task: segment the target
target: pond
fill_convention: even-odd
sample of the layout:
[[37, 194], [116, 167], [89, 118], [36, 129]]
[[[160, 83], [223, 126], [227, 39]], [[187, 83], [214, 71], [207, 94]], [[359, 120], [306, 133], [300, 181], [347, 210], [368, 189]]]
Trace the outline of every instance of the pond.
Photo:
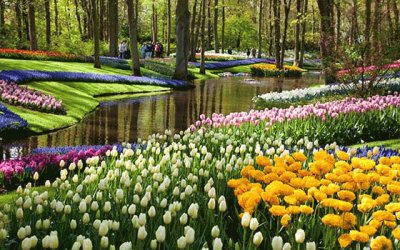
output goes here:
[[254, 108], [253, 97], [267, 92], [287, 90], [306, 87], [323, 82], [323, 76], [318, 72], [308, 72], [300, 78], [246, 78], [240, 77], [211, 79], [203, 81], [195, 81], [196, 88], [186, 91], [175, 91], [160, 95], [102, 103], [99, 108], [88, 116], [80, 123], [74, 126], [51, 133], [3, 143], [2, 158], [13, 158], [30, 152], [34, 149], [40, 147], [51, 147], [77, 145], [87, 145], [110, 144], [121, 142], [134, 142], [139, 138], [145, 138], [154, 133], [163, 133], [167, 128], [175, 132], [184, 130], [197, 120], [200, 114], [210, 115], [214, 113], [221, 113], [226, 114], [238, 111], [247, 111]]

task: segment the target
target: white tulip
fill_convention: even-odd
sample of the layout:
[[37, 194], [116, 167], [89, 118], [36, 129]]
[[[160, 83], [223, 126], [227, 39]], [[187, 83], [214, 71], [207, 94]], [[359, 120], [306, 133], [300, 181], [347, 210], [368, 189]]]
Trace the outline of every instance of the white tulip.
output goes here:
[[302, 229], [298, 229], [295, 234], [295, 238], [296, 242], [301, 244], [302, 243], [304, 242], [305, 238], [305, 231]]
[[186, 243], [188, 244], [192, 244], [194, 242], [195, 238], [195, 230], [189, 226], [186, 226], [185, 229], [185, 235]]
[[168, 225], [169, 224], [171, 223], [172, 217], [172, 216], [170, 211], [166, 211], [163, 216], [163, 220], [164, 224]]
[[103, 208], [103, 211], [107, 213], [111, 211], [111, 203], [108, 201], [106, 201]]
[[219, 237], [220, 233], [220, 230], [218, 226], [217, 225], [213, 227], [211, 231], [211, 234], [213, 238], [215, 238]]
[[81, 248], [81, 243], [76, 241], [76, 243], [75, 241], [72, 247], [71, 250], [80, 250]]
[[223, 201], [219, 203], [219, 211], [221, 212], [225, 212], [227, 209], [226, 201], [224, 199]]
[[222, 250], [223, 248], [223, 244], [221, 239], [220, 238], [216, 238], [215, 240], [214, 238], [213, 245], [213, 250]]
[[209, 210], [214, 210], [215, 208], [216, 202], [215, 204], [215, 200], [216, 199], [212, 198], [210, 200], [209, 198], [208, 207]]
[[73, 231], [74, 230], [77, 228], [77, 224], [76, 220], [72, 219], [70, 223], [70, 227]]
[[106, 236], [108, 232], [109, 228], [108, 227], [108, 223], [105, 221], [101, 222], [101, 223], [98, 229], [100, 237], [101, 236]]
[[254, 234], [253, 239], [253, 245], [254, 243], [257, 247], [258, 246], [262, 243], [263, 239], [263, 236], [261, 232], [258, 232]]
[[245, 212], [242, 217], [241, 220], [241, 225], [244, 227], [249, 227], [251, 218], [251, 215], [247, 212]]
[[23, 219], [24, 215], [23, 209], [22, 208], [18, 208], [16, 212], [16, 218], [19, 219]]
[[151, 206], [149, 210], [148, 209], [148, 214], [150, 218], [152, 218], [156, 216], [156, 211], [154, 206]]
[[51, 220], [47, 219], [43, 221], [43, 228], [47, 230], [50, 226], [50, 221]]
[[108, 237], [104, 236], [103, 236], [100, 241], [100, 246], [103, 248], [107, 248], [109, 245], [109, 241]]
[[85, 213], [87, 209], [87, 205], [85, 200], [81, 200], [80, 204], [79, 205], [79, 212], [81, 213]]
[[191, 218], [196, 219], [198, 216], [198, 211], [199, 207], [197, 203], [193, 203], [189, 206], [188, 210], [188, 214]]
[[85, 224], [88, 224], [90, 221], [90, 217], [88, 213], [85, 213], [82, 218], [82, 222]]
[[160, 242], [161, 243], [165, 241], [166, 235], [165, 227], [160, 225], [156, 231], [155, 234], [156, 234], [156, 238], [157, 242]]
[[314, 242], [307, 242], [306, 245], [306, 250], [316, 250], [316, 243]]
[[188, 219], [188, 215], [185, 213], [184, 213], [180, 216], [179, 221], [180, 219], [180, 224], [185, 225], [187, 224]]
[[291, 244], [287, 242], [286, 242], [283, 246], [282, 250], [291, 250]]
[[92, 250], [93, 248], [93, 247], [92, 243], [90, 239], [87, 238], [83, 240], [82, 249], [83, 250]]
[[24, 227], [22, 227], [17, 231], [17, 235], [20, 240], [24, 239], [26, 236], [26, 231]]
[[147, 233], [145, 227], [143, 226], [141, 226], [138, 231], [138, 235], [137, 235], [139, 240], [143, 240], [147, 237]]
[[185, 249], [186, 247], [186, 240], [184, 236], [181, 236], [177, 241], [177, 245], [178, 249]]
[[259, 226], [259, 222], [258, 222], [257, 218], [251, 218], [250, 223], [250, 229], [253, 231], [257, 230]]
[[283, 241], [282, 237], [278, 236], [274, 236], [276, 237], [273, 237], [271, 244], [273, 250], [281, 250], [283, 246]]
[[122, 189], [117, 189], [116, 194], [116, 198], [121, 201], [124, 197], [124, 193]]
[[126, 242], [122, 244], [121, 244], [119, 248], [119, 250], [130, 250], [134, 249], [132, 247], [132, 243], [130, 242]]
[[146, 214], [142, 213], [139, 215], [139, 222], [140, 226], [144, 226], [145, 225], [147, 221], [146, 220]]

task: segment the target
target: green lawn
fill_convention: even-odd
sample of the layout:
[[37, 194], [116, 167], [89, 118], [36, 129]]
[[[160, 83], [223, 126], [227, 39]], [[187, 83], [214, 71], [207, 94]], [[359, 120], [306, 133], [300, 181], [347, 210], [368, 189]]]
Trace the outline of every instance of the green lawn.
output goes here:
[[[1, 194], [0, 197], [0, 207], [2, 207], [6, 204], [10, 204], [11, 206], [11, 203], [15, 202], [19, 195], [15, 192], [17, 191], [13, 191], [5, 194]], [[49, 195], [49, 197], [53, 197], [55, 194], [55, 190], [52, 188], [47, 188], [44, 186], [40, 186], [38, 187], [33, 187], [31, 190], [31, 192], [36, 191], [40, 193], [42, 193], [46, 191], [48, 191]]]
[[389, 139], [391, 140], [377, 141], [371, 142], [359, 144], [353, 145], [349, 147], [354, 147], [359, 148], [363, 146], [368, 146], [373, 147], [378, 146], [383, 146], [387, 148], [395, 149], [396, 150], [400, 150], [400, 139]]
[[[10, 109], [28, 121], [31, 131], [37, 133], [41, 133], [70, 126], [78, 122], [95, 109], [99, 105], [100, 101], [119, 98], [118, 94], [125, 98], [127, 94], [133, 97], [155, 93], [162, 91], [168, 91], [170, 89], [158, 86], [104, 83], [66, 82], [33, 82], [26, 85], [30, 88], [35, 89], [54, 96], [57, 100], [62, 100], [63, 104], [67, 111], [67, 115], [58, 115], [34, 111], [20, 107], [7, 105]], [[65, 62], [27, 60], [4, 59], [0, 59], [0, 70], [33, 70], [56, 71], [84, 72], [91, 73], [129, 75], [132, 73], [128, 70], [123, 70], [105, 66], [100, 69], [95, 69], [92, 63]], [[146, 69], [142, 69], [144, 74], [149, 76], [158, 77], [158, 73]]]

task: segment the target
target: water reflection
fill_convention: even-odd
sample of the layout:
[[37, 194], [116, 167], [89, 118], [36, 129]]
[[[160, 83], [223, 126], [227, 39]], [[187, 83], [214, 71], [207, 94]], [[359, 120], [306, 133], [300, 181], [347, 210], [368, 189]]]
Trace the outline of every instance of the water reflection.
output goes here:
[[126, 141], [132, 142], [140, 138], [145, 138], [150, 134], [164, 132], [166, 128], [175, 131], [184, 130], [198, 118], [200, 114], [210, 115], [215, 112], [226, 114], [237, 111], [247, 111], [255, 106], [251, 99], [257, 95], [273, 91], [280, 91], [303, 87], [322, 82], [321, 74], [317, 73], [309, 73], [301, 78], [294, 79], [270, 78], [259, 78], [254, 81], [242, 78], [222, 78], [196, 82], [196, 88], [189, 91], [177, 91], [161, 95], [114, 102], [103, 103], [99, 109], [90, 115], [83, 121], [75, 126], [52, 133], [28, 138], [3, 145], [7, 157], [14, 157], [22, 152], [27, 153], [38, 147], [52, 147], [57, 146], [80, 145], [107, 144]]

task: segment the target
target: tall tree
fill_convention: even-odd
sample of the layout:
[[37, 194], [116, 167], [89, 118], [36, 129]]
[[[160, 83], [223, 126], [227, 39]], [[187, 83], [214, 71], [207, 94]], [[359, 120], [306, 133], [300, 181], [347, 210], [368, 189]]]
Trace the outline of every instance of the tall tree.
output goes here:
[[273, 1], [275, 0], [269, 0], [269, 9], [268, 13], [269, 27], [269, 35], [268, 33], [269, 41], [269, 48], [268, 50], [269, 56], [273, 56], [272, 52], [273, 50], [273, 41], [274, 35], [273, 37], [274, 25], [273, 27], [274, 23], [272, 20], [273, 16]]
[[36, 50], [38, 49], [36, 31], [36, 27], [35, 8], [35, 1], [33, 0], [29, 0], [28, 3], [29, 4], [28, 9], [29, 29], [30, 45], [30, 49], [32, 50]]
[[78, 0], [74, 0], [75, 9], [75, 13], [78, 23], [78, 27], [81, 38], [83, 41], [83, 33], [82, 26], [81, 17], [79, 11], [79, 5]]
[[5, 0], [0, 0], [0, 34], [4, 34], [5, 30]]
[[295, 66], [299, 66], [300, 52], [300, 31], [302, 19], [302, 1], [304, 0], [297, 0], [296, 3], [296, 13], [297, 19], [296, 17], [295, 32], [295, 41], [294, 60], [293, 65]]
[[222, 16], [221, 33], [221, 52], [224, 53], [225, 51], [225, 18], [226, 20], [225, 12], [225, 8], [226, 8], [225, 4], [225, 0], [222, 0]]
[[258, 26], [258, 53], [257, 57], [260, 58], [261, 58], [262, 52], [262, 34], [263, 14], [263, 0], [258, 0], [260, 1], [259, 5], [259, 9]]
[[[379, 31], [381, 19], [381, 8], [382, 0], [375, 0], [374, 5], [374, 17], [372, 25], [373, 39], [373, 41], [372, 45], [375, 51], [380, 52], [382, 51], [382, 45], [380, 41], [380, 33]], [[373, 53], [376, 54], [371, 56], [378, 57], [380, 53]], [[377, 61], [374, 59], [379, 59], [377, 58], [372, 58], [373, 61]]]
[[304, 0], [302, 11], [302, 15], [303, 19], [301, 30], [301, 39], [300, 50], [299, 67], [303, 67], [304, 58], [305, 48], [305, 41], [306, 27], [307, 29], [306, 22], [306, 17], [308, 10], [308, 0]]
[[101, 68], [100, 59], [100, 41], [99, 22], [97, 10], [97, 0], [90, 0], [90, 5], [92, 17], [93, 25], [92, 23], [93, 28], [93, 32], [94, 50], [94, 67], [97, 68]]
[[152, 26], [152, 42], [155, 43], [158, 41], [158, 34], [157, 19], [158, 19], [157, 15], [157, 11], [155, 5], [155, 0], [153, 0], [152, 5], [152, 22], [151, 20]]
[[397, 5], [397, 1], [395, 0], [393, 1], [392, 2], [392, 6], [394, 17], [395, 34], [395, 39], [396, 41], [399, 37], [399, 32], [400, 34], [399, 30], [400, 26], [399, 21], [399, 10]]
[[138, 40], [137, 24], [138, 22], [138, 13], [136, 13], [135, 9], [135, 5], [134, 0], [126, 0], [127, 5], [128, 9], [129, 32], [130, 41], [131, 53], [132, 61], [133, 75], [136, 76], [141, 76], [140, 64], [139, 59], [138, 46], [137, 48]]
[[196, 23], [197, 5], [197, 0], [194, 0], [194, 2], [192, 12], [191, 20], [190, 37], [190, 50], [189, 61], [196, 61], [196, 56], [195, 58], [196, 53], [196, 49], [197, 43], [195, 31], [196, 29]]
[[273, 0], [273, 4], [274, 20], [275, 41], [275, 64], [278, 69], [281, 69], [280, 58], [280, 48], [281, 50], [280, 41], [280, 13], [281, 9], [280, 6], [280, 2], [277, 0]]
[[201, 0], [202, 4], [201, 13], [201, 33], [200, 37], [201, 45], [201, 55], [200, 72], [201, 74], [205, 74], [206, 73], [205, 66], [205, 27], [206, 11], [205, 13], [206, 5], [206, 0]]
[[335, 4], [336, 14], [336, 35], [335, 50], [338, 51], [340, 44], [341, 35], [340, 37], [341, 30], [340, 28], [341, 26], [341, 6], [340, 4], [341, 0], [337, 0]]
[[218, 23], [219, 11], [218, 0], [214, 0], [214, 45], [215, 53], [219, 53], [220, 50], [219, 49], [218, 30]]
[[114, 1], [110, 0], [108, 2], [108, 23], [109, 33], [108, 31], [109, 37], [109, 55], [114, 57], [118, 55], [118, 28], [119, 30], [118, 21], [118, 12], [119, 14], [118, 5], [118, 1]]
[[98, 4], [99, 8], [99, 32], [100, 40], [104, 41], [104, 29], [105, 23], [104, 25], [105, 15], [105, 0], [100, 0]]
[[325, 80], [326, 84], [334, 83], [336, 79], [336, 71], [334, 67], [335, 62], [334, 43], [334, 35], [333, 12], [334, 0], [317, 0], [319, 10], [321, 18], [320, 29], [320, 50], [322, 62], [323, 69], [325, 74]]
[[289, 15], [291, 3], [291, 0], [283, 0], [284, 6], [284, 25], [282, 42], [281, 49], [280, 64], [280, 68], [283, 68], [285, 54], [286, 48], [287, 33], [288, 27]]
[[167, 52], [166, 52], [168, 57], [169, 56], [171, 52], [171, 32], [172, 28], [171, 5], [171, 0], [167, 0]]
[[16, 17], [17, 25], [18, 43], [21, 44], [22, 42], [22, 37], [23, 39], [22, 32], [22, 21], [21, 4], [22, 4], [20, 0], [17, 0], [15, 6]]
[[58, 5], [58, 1], [56, 0], [54, 0], [54, 10], [55, 14], [54, 18], [55, 28], [55, 33], [57, 37], [60, 33], [61, 32], [59, 26], [59, 21], [58, 23], [59, 18]]
[[[358, 0], [353, 0], [353, 4], [352, 11], [351, 19], [350, 38], [350, 44], [354, 44], [358, 39], [359, 34], [358, 21], [358, 17], [357, 19], [358, 13]], [[332, 17], [333, 19], [333, 16]]]
[[371, 27], [371, 10], [372, 0], [365, 0], [365, 28], [364, 32], [365, 42], [365, 56], [367, 64], [370, 64], [371, 57], [370, 52], [371, 51], [370, 49], [371, 43], [370, 45]]
[[51, 45], [51, 22], [50, 5], [50, 0], [45, 0], [44, 2], [45, 10], [46, 28], [46, 40], [47, 48], [50, 49]]
[[212, 36], [213, 30], [212, 28], [211, 7], [212, 0], [208, 0], [207, 15], [207, 19], [208, 23], [207, 28], [208, 37], [207, 42], [207, 49], [211, 49], [212, 47]]
[[188, 64], [189, 44], [189, 35], [190, 17], [190, 13], [188, 7], [188, 0], [177, 0], [176, 11], [176, 48], [177, 46], [176, 53], [176, 65], [175, 72], [172, 78], [176, 79], [187, 80], [188, 78], [188, 72], [187, 68]]

